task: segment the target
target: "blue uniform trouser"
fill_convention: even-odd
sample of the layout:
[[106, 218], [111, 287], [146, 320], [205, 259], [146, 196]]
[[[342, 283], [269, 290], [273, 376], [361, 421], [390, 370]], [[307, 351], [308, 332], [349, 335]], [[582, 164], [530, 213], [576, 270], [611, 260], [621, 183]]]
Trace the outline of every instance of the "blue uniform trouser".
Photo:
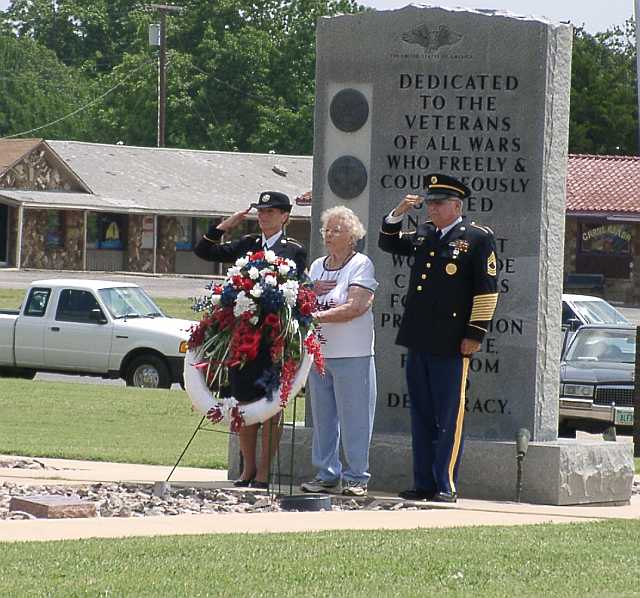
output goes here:
[[461, 356], [439, 356], [409, 349], [407, 358], [406, 369], [410, 404], [414, 476], [415, 488], [427, 492], [438, 492], [455, 493], [457, 473], [463, 447], [463, 438], [462, 433], [465, 405], [465, 391], [469, 362], [469, 358]]

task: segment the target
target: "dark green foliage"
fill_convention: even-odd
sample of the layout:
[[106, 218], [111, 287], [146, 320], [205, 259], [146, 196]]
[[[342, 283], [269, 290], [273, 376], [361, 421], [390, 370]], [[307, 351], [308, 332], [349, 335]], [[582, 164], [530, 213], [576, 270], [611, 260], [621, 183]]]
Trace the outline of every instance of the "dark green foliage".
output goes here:
[[574, 37], [572, 76], [570, 131], [570, 152], [596, 154], [635, 154], [637, 150], [637, 128], [638, 118], [636, 92], [636, 66], [635, 27], [633, 21], [628, 20], [623, 29], [617, 28], [611, 31], [592, 35], [581, 29], [576, 29]]

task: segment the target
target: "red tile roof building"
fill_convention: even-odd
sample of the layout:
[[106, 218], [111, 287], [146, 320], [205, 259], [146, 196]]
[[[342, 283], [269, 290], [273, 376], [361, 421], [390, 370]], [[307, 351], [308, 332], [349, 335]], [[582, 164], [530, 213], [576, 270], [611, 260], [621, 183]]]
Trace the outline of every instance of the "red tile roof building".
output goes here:
[[584, 155], [569, 155], [568, 165], [566, 205], [567, 215], [585, 216], [589, 215], [598, 216], [633, 214], [640, 214], [640, 157], [630, 156]]

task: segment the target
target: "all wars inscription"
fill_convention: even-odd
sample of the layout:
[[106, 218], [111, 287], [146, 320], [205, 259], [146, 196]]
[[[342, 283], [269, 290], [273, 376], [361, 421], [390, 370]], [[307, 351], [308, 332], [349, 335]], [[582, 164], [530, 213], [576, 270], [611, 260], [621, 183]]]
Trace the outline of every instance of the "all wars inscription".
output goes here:
[[[570, 72], [565, 45], [570, 43], [570, 29], [541, 22], [465, 11], [412, 6], [399, 10], [320, 20], [318, 27], [317, 91], [314, 160], [314, 231], [322, 209], [345, 202], [366, 220], [369, 232], [366, 251], [374, 262], [380, 286], [374, 302], [378, 380], [376, 433], [409, 433], [408, 399], [404, 377], [406, 350], [394, 343], [402, 317], [411, 264], [404, 257], [384, 255], [374, 244], [381, 221], [406, 193], [424, 190], [426, 175], [439, 171], [459, 178], [473, 191], [463, 207], [468, 220], [493, 228], [497, 240], [500, 298], [495, 318], [480, 351], [473, 357], [467, 393], [465, 426], [468, 436], [490, 440], [512, 440], [518, 427], [528, 427], [539, 440], [557, 437], [557, 424], [566, 136], [567, 94]], [[335, 178], [333, 171], [343, 156], [358, 159], [361, 185], [349, 182], [346, 168]], [[349, 130], [363, 118], [364, 108], [347, 118], [344, 113], [349, 96], [354, 107], [367, 105], [368, 137]], [[424, 208], [405, 218], [404, 231], [412, 230], [427, 217]], [[560, 62], [550, 71], [549, 62], [558, 42], [563, 49]], [[336, 178], [349, 190], [349, 196], [336, 185]]]

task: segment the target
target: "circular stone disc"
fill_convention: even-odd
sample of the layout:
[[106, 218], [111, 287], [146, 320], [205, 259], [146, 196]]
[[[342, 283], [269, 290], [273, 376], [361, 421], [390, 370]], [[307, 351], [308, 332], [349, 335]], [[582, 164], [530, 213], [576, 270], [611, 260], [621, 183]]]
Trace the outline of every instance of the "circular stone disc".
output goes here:
[[367, 185], [368, 178], [366, 168], [360, 160], [352, 156], [342, 156], [334, 161], [329, 169], [328, 176], [328, 182], [332, 192], [342, 199], [352, 199], [360, 195]]
[[340, 130], [346, 132], [353, 132], [358, 130], [365, 124], [368, 119], [369, 113], [369, 105], [365, 96], [358, 90], [348, 88], [340, 91], [335, 95], [331, 102], [330, 109], [330, 115], [332, 123]]

